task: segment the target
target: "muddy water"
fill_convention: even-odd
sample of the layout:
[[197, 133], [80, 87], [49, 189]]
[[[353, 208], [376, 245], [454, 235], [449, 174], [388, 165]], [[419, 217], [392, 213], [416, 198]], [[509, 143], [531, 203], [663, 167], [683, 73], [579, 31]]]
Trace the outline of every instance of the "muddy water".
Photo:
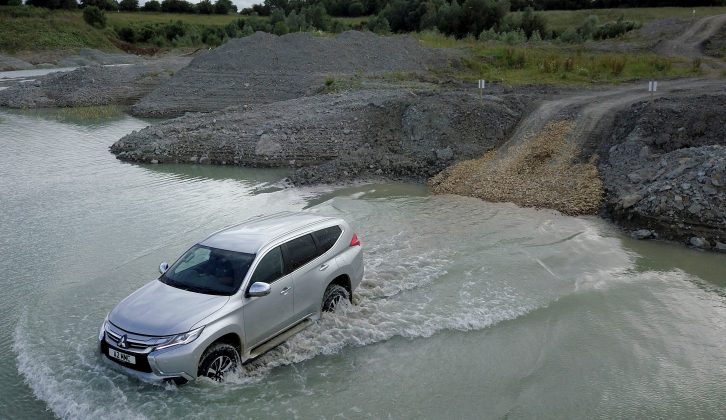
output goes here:
[[[0, 418], [262, 418], [276, 416], [287, 418], [587, 418], [637, 417], [722, 418], [726, 410], [726, 257], [663, 244], [630, 241], [599, 219], [566, 217], [553, 212], [448, 196], [430, 196], [422, 185], [370, 184], [348, 187], [285, 188], [283, 172], [200, 166], [139, 166], [118, 162], [106, 148], [123, 134], [143, 127], [145, 122], [125, 116], [92, 122], [59, 118], [57, 112], [0, 112], [0, 287]], [[97, 331], [102, 318], [120, 299], [155, 277], [158, 262], [172, 259], [204, 234], [257, 213], [293, 209], [342, 216], [354, 223], [365, 245], [367, 273], [352, 306], [323, 320], [221, 384], [200, 381], [181, 387], [144, 384], [116, 372], [96, 352]]]

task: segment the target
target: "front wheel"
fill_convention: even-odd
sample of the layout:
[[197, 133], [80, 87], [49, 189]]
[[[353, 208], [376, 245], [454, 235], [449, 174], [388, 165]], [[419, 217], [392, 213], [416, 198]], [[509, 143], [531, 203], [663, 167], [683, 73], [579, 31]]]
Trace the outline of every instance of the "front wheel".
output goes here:
[[223, 380], [225, 375], [238, 367], [239, 363], [239, 356], [237, 351], [234, 346], [224, 343], [219, 343], [211, 346], [204, 353], [199, 364], [198, 371], [198, 376], [204, 376], [219, 382]]
[[327, 312], [334, 312], [336, 308], [341, 301], [350, 300], [350, 295], [348, 291], [345, 287], [336, 284], [332, 284], [327, 287], [323, 297], [322, 311]]

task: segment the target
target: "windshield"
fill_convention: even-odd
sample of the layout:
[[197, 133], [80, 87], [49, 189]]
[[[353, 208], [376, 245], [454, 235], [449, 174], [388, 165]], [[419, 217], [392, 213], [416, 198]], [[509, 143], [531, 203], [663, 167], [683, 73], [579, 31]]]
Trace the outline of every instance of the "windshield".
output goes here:
[[158, 280], [173, 287], [198, 293], [221, 295], [232, 295], [238, 290], [255, 256], [254, 254], [248, 254], [195, 245], [170, 267]]

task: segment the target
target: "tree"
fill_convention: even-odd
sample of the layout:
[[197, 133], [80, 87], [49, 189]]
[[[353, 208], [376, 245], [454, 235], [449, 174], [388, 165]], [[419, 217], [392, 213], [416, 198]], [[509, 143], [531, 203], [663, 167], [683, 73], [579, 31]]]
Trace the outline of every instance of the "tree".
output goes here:
[[104, 11], [95, 6], [86, 6], [83, 11], [83, 17], [85, 22], [92, 26], [99, 28], [105, 28], [106, 24], [106, 17]]
[[157, 12], [161, 11], [161, 5], [159, 1], [155, 0], [150, 0], [145, 3], [142, 8], [144, 11], [153, 12]]
[[313, 6], [309, 6], [303, 9], [303, 13], [307, 22], [309, 22], [315, 29], [323, 31], [327, 31], [330, 27], [331, 23], [331, 19], [327, 12], [325, 8], [321, 3], [317, 3], [317, 4]]
[[288, 33], [289, 29], [286, 24], [284, 20], [283, 20], [276, 22], [273, 27], [273, 33], [277, 35], [283, 35]]
[[358, 0], [354, 0], [348, 4], [348, 6], [347, 10], [348, 16], [354, 17], [361, 16], [365, 13], [365, 9], [363, 4]]
[[119, 8], [120, 10], [129, 11], [137, 11], [139, 7], [138, 0], [121, 0], [119, 4]]
[[524, 31], [527, 38], [531, 38], [535, 32], [538, 32], [541, 36], [545, 34], [547, 29], [546, 20], [540, 15], [535, 13], [531, 7], [525, 9], [524, 13], [522, 14], [520, 27]]
[[115, 11], [119, 9], [119, 4], [114, 0], [81, 0], [81, 7], [84, 8], [93, 6], [99, 8], [97, 9]]
[[161, 3], [161, 11], [167, 13], [195, 13], [196, 9], [194, 5], [184, 0], [163, 0]]
[[[28, 0], [25, 4], [37, 7], [41, 7], [51, 9], [74, 9], [78, 7], [78, 5], [75, 0]], [[7, 0], [5, 0], [5, 5], [22, 5], [22, 2], [18, 3]], [[0, 5], [3, 4], [1, 0], [0, 1]]]
[[384, 14], [379, 14], [367, 22], [367, 29], [375, 33], [380, 34], [386, 34], [390, 33], [391, 29], [388, 20], [382, 15]]
[[233, 4], [231, 0], [217, 0], [215, 4], [215, 13], [224, 15], [230, 13], [230, 12], [235, 13], [237, 12], [237, 7]]
[[210, 0], [203, 0], [196, 4], [196, 6], [197, 12], [201, 14], [208, 14], [206, 15], [212, 14], [215, 12], [215, 8], [213, 4], [212, 4]]

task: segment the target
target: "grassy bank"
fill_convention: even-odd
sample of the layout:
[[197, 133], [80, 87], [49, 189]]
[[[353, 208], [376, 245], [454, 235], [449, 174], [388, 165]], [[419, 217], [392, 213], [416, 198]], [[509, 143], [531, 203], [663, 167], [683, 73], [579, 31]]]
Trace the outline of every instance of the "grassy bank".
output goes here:
[[115, 50], [114, 46], [110, 39], [114, 35], [108, 30], [100, 30], [86, 24], [83, 20], [80, 12], [55, 11], [51, 12], [45, 9], [8, 7], [0, 5], [0, 51], [8, 52], [27, 51], [64, 50], [88, 47], [103, 50]]
[[581, 46], [541, 41], [509, 45], [499, 42], [483, 42], [472, 39], [457, 40], [434, 32], [425, 32], [417, 35], [420, 41], [426, 46], [438, 48], [459, 48], [470, 52], [463, 61], [463, 67], [444, 70], [444, 75], [465, 80], [475, 80], [482, 79], [510, 84], [542, 83], [547, 84], [567, 84], [614, 83], [643, 79], [698, 75], [700, 71], [691, 61], [658, 56], [654, 54], [603, 53], [587, 50]]
[[589, 16], [594, 15], [598, 17], [600, 22], [615, 21], [622, 16], [625, 20], [636, 21], [644, 24], [654, 20], [670, 18], [690, 19], [693, 17], [692, 10], [696, 10], [695, 18], [697, 18], [726, 13], [726, 7], [661, 7], [659, 8], [627, 8], [605, 9], [561, 10], [542, 11], [537, 13], [542, 15], [547, 21], [549, 29], [561, 32], [568, 28], [578, 26]]

